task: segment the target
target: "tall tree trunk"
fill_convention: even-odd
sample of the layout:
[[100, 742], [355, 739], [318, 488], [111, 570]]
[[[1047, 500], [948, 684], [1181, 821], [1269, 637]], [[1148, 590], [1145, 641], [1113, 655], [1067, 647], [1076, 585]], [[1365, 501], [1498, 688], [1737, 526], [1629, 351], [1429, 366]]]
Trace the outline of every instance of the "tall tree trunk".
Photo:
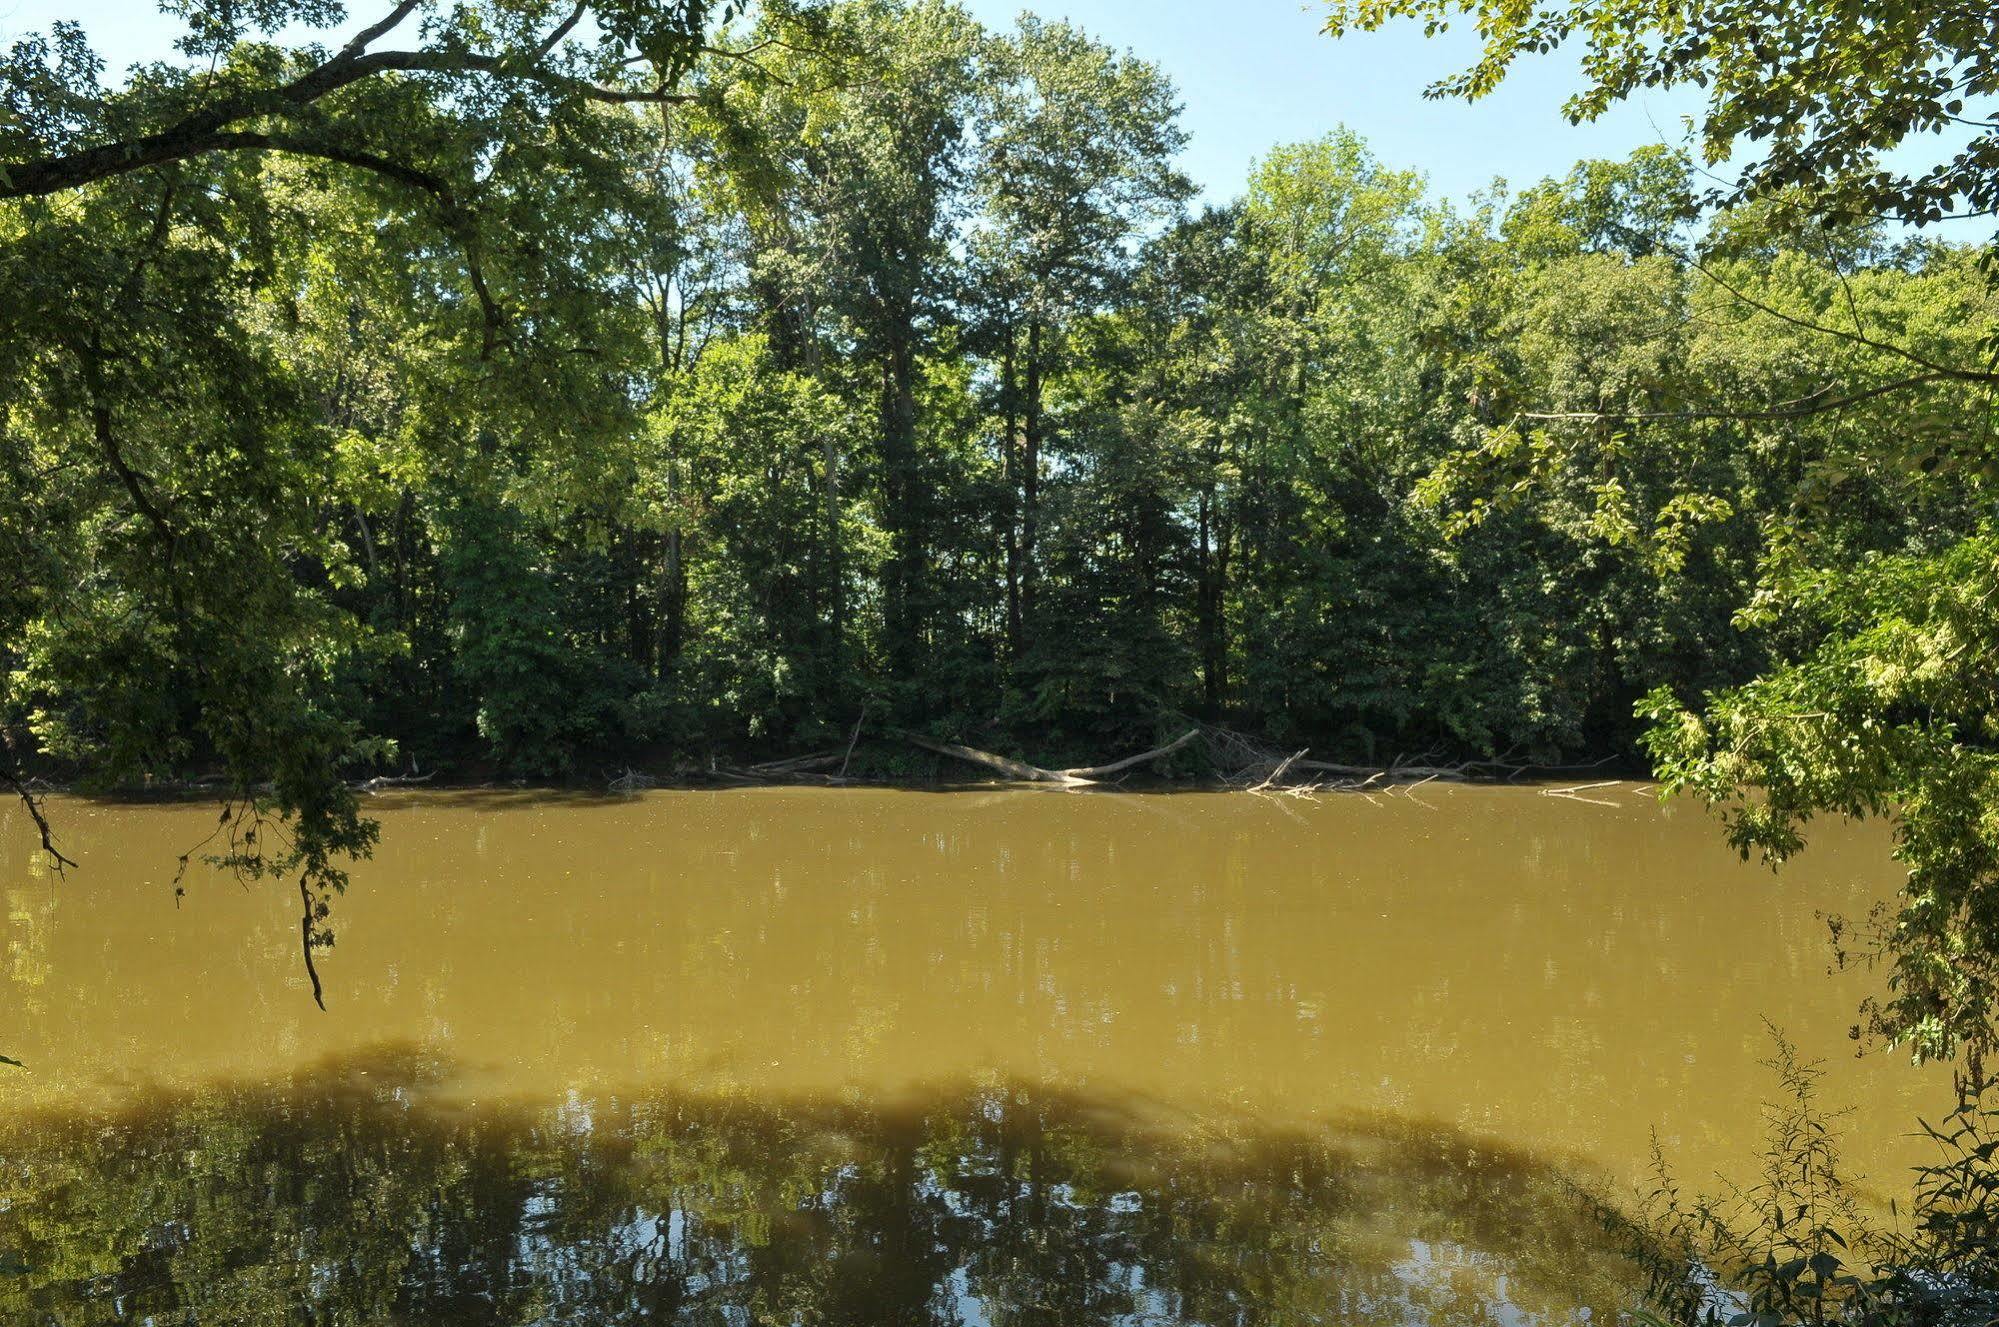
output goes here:
[[[843, 652], [847, 616], [844, 579], [844, 555], [840, 514], [843, 459], [838, 435], [829, 430], [820, 436], [826, 573], [828, 612], [834, 659], [839, 659]], [[804, 354], [807, 371], [816, 382], [823, 379], [823, 355], [816, 333], [816, 315], [807, 296]]]
[[1220, 655], [1219, 591], [1212, 540], [1213, 489], [1210, 485], [1203, 488], [1197, 499], [1198, 526], [1197, 531], [1197, 629], [1199, 634], [1203, 689], [1203, 716], [1211, 721], [1219, 717], [1222, 666]]
[[881, 428], [887, 532], [890, 540], [889, 568], [884, 593], [886, 651], [892, 675], [901, 678], [913, 677], [919, 656], [920, 623], [911, 605], [911, 592], [923, 568], [924, 501], [917, 475], [914, 337], [907, 318], [900, 318], [888, 331], [882, 365]]
[[411, 628], [410, 596], [408, 576], [408, 566], [411, 555], [411, 520], [413, 512], [413, 493], [406, 487], [400, 495], [395, 518], [395, 562], [394, 583], [395, 621], [398, 629], [407, 633]]
[[613, 521], [613, 549], [620, 550], [614, 562], [624, 591], [626, 618], [626, 646], [628, 658], [643, 675], [651, 675], [657, 636], [645, 587], [650, 542], [644, 532]]
[[1020, 592], [1023, 637], [1031, 637], [1037, 584], [1036, 554], [1039, 524], [1038, 502], [1040, 457], [1043, 439], [1043, 372], [1042, 359], [1043, 329], [1039, 318], [1030, 318], [1028, 330], [1021, 479]]
[[1006, 566], [1006, 629], [1009, 654], [1015, 661], [1019, 658], [1022, 645], [1021, 554], [1014, 489], [1019, 480], [1018, 392], [1015, 361], [1015, 327], [1008, 322], [1002, 356], [1002, 408], [1003, 416], [1002, 457], [1007, 496], [1007, 509], [1001, 515]]
[[658, 675], [664, 677], [667, 671], [678, 659], [684, 647], [685, 609], [687, 588], [682, 529], [676, 521], [664, 534], [658, 616], [660, 627], [657, 663]]
[[841, 457], [838, 437], [830, 430], [820, 436], [822, 475], [825, 552], [827, 563], [825, 578], [832, 644], [836, 655], [840, 652], [846, 633], [846, 612], [841, 523]]
[[[666, 459], [666, 507], [670, 515], [669, 524], [662, 536], [661, 568], [654, 616], [657, 629], [657, 642], [654, 660], [655, 676], [664, 679], [684, 648], [686, 577], [683, 552], [683, 533], [677, 510], [680, 488], [675, 459], [670, 454]], [[657, 331], [662, 379], [671, 380], [686, 368], [684, 361], [684, 303], [678, 331], [669, 325], [669, 305], [663, 299], [658, 306], [660, 320]]]
[[1227, 714], [1231, 684], [1232, 640], [1229, 629], [1228, 604], [1234, 547], [1234, 526], [1232, 521], [1220, 519], [1217, 513], [1213, 585], [1214, 632], [1212, 666], [1214, 681], [1216, 715], [1221, 718]]

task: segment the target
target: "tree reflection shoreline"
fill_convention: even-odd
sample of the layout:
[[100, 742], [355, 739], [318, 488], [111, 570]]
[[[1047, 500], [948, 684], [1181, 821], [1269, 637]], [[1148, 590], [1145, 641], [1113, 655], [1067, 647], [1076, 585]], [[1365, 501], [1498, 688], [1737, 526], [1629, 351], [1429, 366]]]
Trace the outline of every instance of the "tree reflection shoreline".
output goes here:
[[1584, 1198], [1602, 1177], [1446, 1126], [1387, 1118], [1279, 1128], [1224, 1114], [1165, 1122], [1139, 1102], [996, 1079], [888, 1096], [573, 1092], [560, 1099], [477, 1102], [454, 1093], [447, 1059], [400, 1044], [267, 1081], [134, 1093], [110, 1108], [43, 1107], [18, 1113], [0, 1132], [0, 1319], [28, 1323], [901, 1323], [1435, 1323], [1600, 1321], [1631, 1302], [1636, 1282]]

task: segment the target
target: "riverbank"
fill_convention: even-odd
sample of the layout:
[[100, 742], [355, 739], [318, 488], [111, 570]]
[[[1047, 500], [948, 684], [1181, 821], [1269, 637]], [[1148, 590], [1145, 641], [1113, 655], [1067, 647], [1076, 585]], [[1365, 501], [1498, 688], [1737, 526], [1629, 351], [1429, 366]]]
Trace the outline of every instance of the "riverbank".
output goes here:
[[[1580, 792], [1599, 780], [1646, 779], [1651, 771], [1622, 754], [1586, 760], [1533, 763], [1497, 756], [1446, 755], [1437, 751], [1399, 754], [1381, 765], [1320, 759], [1309, 746], [1292, 749], [1220, 726], [1189, 724], [1170, 740], [1138, 752], [1112, 754], [1088, 766], [1037, 765], [1026, 753], [1008, 754], [886, 724], [871, 730], [858, 726], [843, 744], [795, 753], [712, 751], [690, 757], [686, 752], [635, 752], [561, 775], [517, 776], [472, 755], [352, 780], [349, 788], [366, 794], [420, 788], [441, 791], [496, 789], [601, 790], [624, 794], [656, 789], [754, 786], [905, 788], [985, 787], [1034, 784], [1073, 788], [1237, 790], [1260, 793], [1366, 792], [1438, 782], [1505, 784], [1581, 780]], [[20, 790], [33, 794], [70, 794], [139, 802], [228, 793], [232, 785], [219, 774], [101, 786], [82, 775], [49, 768], [23, 780]]]

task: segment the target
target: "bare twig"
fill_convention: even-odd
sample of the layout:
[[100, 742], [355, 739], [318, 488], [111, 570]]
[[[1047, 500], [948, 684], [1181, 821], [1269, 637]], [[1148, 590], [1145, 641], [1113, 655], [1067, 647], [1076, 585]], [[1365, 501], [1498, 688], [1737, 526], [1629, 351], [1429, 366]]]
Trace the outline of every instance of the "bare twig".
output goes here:
[[652, 776], [627, 767], [622, 774], [610, 781], [609, 790], [620, 793], [634, 793], [656, 787], [659, 781]]
[[839, 768], [838, 777], [845, 778], [851, 758], [859, 737], [869, 709], [869, 704], [865, 702], [858, 717]]
[[322, 985], [313, 955], [315, 937], [313, 932], [314, 912], [314, 901], [306, 875], [302, 874], [299, 879], [299, 890], [302, 902], [301, 929], [304, 964], [311, 983], [312, 995], [315, 1003], [322, 1012], [326, 1010]]
[[37, 829], [41, 848], [59, 877], [64, 876], [67, 869], [79, 865], [61, 852], [55, 845], [51, 823], [48, 819], [40, 796], [11, 766], [0, 770], [0, 778], [19, 798]]
[[1618, 785], [1619, 780], [1606, 780], [1599, 782], [1566, 787], [1539, 790], [1541, 796], [1556, 797], [1600, 806], [1617, 807], [1618, 803], [1606, 799], [1586, 797], [1580, 794]]
[[1273, 785], [1297, 762], [1307, 754], [1309, 747], [1298, 751], [1278, 764], [1263, 780], [1249, 790], [1253, 792], [1261, 792]]

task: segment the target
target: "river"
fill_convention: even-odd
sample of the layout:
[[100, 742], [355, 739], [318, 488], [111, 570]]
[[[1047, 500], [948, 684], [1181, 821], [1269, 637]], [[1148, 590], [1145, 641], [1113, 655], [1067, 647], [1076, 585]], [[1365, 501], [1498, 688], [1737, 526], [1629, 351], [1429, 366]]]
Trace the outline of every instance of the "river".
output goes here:
[[1864, 913], [1898, 878], [1879, 827], [1830, 824], [1782, 875], [1737, 861], [1705, 814], [1620, 783], [1567, 799], [1529, 788], [1430, 786], [1377, 797], [824, 789], [667, 790], [624, 799], [492, 791], [377, 797], [382, 845], [332, 911], [338, 945], [320, 958], [329, 1011], [312, 1007], [299, 958], [296, 899], [195, 866], [175, 896], [175, 862], [215, 825], [214, 806], [50, 801], [63, 848], [82, 865], [60, 880], [42, 868], [20, 809], [0, 812], [5, 945], [0, 1087], [0, 1321], [83, 1323], [1444, 1323], [1609, 1321], [1636, 1283], [1586, 1195], [1623, 1195], [1646, 1173], [1653, 1139], [1694, 1189], [1754, 1176], [1773, 1024], [1825, 1065], [1852, 1167], [1891, 1197], [1922, 1150], [1906, 1136], [1939, 1087], [1890, 1053], [1857, 1058], [1846, 1031], [1878, 973], [1833, 973], [1821, 912]]

